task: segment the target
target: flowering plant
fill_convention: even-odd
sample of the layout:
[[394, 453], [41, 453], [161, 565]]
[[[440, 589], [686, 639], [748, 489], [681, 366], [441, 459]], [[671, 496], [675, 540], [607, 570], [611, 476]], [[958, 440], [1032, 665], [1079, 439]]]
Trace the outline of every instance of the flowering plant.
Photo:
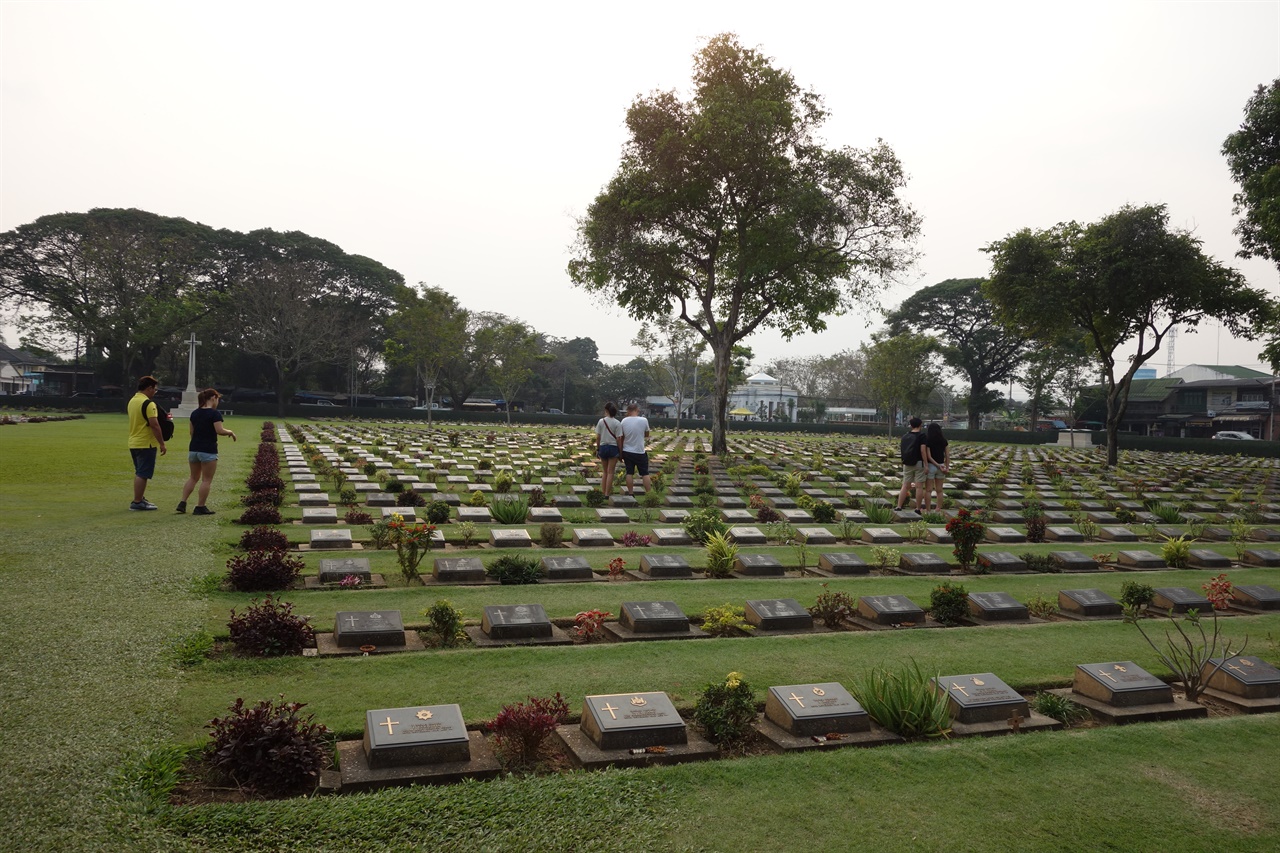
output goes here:
[[392, 543], [396, 549], [397, 557], [403, 577], [410, 582], [420, 578], [419, 567], [426, 554], [430, 550], [432, 538], [437, 529], [435, 525], [418, 523], [409, 525], [400, 513], [395, 513], [387, 523]]
[[1212, 604], [1215, 610], [1225, 610], [1229, 608], [1229, 603], [1232, 597], [1233, 585], [1225, 574], [1221, 573], [1202, 586], [1207, 598]]
[[611, 612], [595, 609], [576, 613], [575, 624], [577, 638], [584, 642], [591, 642], [603, 636], [602, 626], [605, 620], [612, 616]]
[[973, 512], [965, 508], [960, 508], [955, 516], [948, 521], [946, 527], [954, 542], [953, 554], [956, 558], [962, 570], [967, 571], [972, 567], [976, 559], [977, 547], [985, 535], [985, 526], [981, 519], [981, 514]]
[[615, 557], [608, 564], [609, 575], [611, 579], [620, 579], [626, 566], [626, 561], [620, 557]]
[[351, 589], [358, 588], [362, 582], [361, 578], [355, 575], [349, 574], [342, 578], [338, 585], [344, 589]]

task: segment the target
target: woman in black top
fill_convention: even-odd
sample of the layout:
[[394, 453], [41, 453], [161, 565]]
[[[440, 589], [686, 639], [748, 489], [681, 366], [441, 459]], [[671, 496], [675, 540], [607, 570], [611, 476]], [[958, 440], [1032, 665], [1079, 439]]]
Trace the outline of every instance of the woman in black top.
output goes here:
[[211, 515], [215, 513], [206, 506], [213, 477], [216, 473], [218, 456], [217, 445], [217, 435], [228, 435], [234, 441], [238, 440], [235, 433], [223, 427], [223, 417], [217, 408], [221, 396], [215, 389], [206, 389], [198, 395], [199, 408], [191, 413], [190, 420], [189, 458], [190, 474], [184, 485], [181, 499], [176, 508], [177, 513], [185, 513], [187, 501], [199, 480], [198, 504], [193, 511], [192, 515]]
[[926, 435], [922, 450], [925, 471], [924, 506], [925, 510], [930, 510], [930, 492], [934, 494], [933, 511], [941, 511], [943, 507], [943, 490], [944, 476], [949, 470], [950, 461], [949, 444], [937, 423], [930, 423], [926, 429]]

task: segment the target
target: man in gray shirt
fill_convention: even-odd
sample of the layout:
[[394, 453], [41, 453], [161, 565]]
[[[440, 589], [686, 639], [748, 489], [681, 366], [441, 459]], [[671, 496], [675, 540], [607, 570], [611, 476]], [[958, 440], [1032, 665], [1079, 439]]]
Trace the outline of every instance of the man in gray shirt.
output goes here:
[[625, 465], [627, 494], [634, 495], [633, 475], [638, 468], [646, 492], [651, 491], [651, 485], [646, 448], [646, 440], [650, 433], [650, 426], [647, 418], [640, 416], [638, 404], [630, 403], [627, 408], [627, 416], [621, 422], [622, 437], [621, 450], [621, 457]]

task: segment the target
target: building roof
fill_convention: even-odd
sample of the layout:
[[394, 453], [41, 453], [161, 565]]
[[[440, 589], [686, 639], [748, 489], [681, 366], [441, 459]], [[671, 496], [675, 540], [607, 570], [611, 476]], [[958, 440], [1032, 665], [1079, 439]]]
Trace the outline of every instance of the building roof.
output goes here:
[[772, 383], [778, 383], [777, 379], [763, 372], [762, 372], [749, 377], [748, 378], [747, 382]]
[[0, 361], [7, 362], [12, 364], [33, 365], [48, 365], [50, 362], [29, 352], [15, 349], [0, 344]]
[[1182, 379], [1166, 377], [1157, 379], [1133, 380], [1129, 396], [1129, 402], [1157, 402], [1166, 399], [1174, 387], [1182, 384]]
[[1225, 378], [1243, 379], [1272, 378], [1270, 374], [1238, 365], [1210, 365], [1190, 364], [1168, 375], [1170, 377], [1178, 377], [1187, 378], [1200, 375], [1207, 371], [1219, 375], [1211, 378]]

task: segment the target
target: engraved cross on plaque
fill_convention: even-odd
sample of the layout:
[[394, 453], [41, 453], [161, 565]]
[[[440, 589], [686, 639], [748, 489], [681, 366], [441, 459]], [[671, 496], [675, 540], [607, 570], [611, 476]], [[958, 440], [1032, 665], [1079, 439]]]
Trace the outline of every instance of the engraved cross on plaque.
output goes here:
[[788, 698], [789, 699], [797, 702], [797, 705], [801, 708], [805, 708], [801, 697], [797, 696], [794, 691]]
[[390, 735], [394, 733], [393, 728], [394, 725], [398, 725], [400, 721], [392, 721], [388, 715], [384, 723], [377, 724], [381, 726], [385, 725], [388, 729], [388, 734]]
[[615, 712], [620, 709], [613, 706], [612, 707], [610, 703], [606, 703], [606, 705], [601, 707], [599, 710], [608, 712], [613, 720], [617, 719]]
[[350, 629], [354, 629], [356, 625], [358, 620], [354, 616], [350, 616], [346, 619], [348, 620]]
[[955, 690], [961, 692], [964, 696], [968, 697], [968, 694], [966, 690], [963, 685], [953, 682], [952, 687]]

